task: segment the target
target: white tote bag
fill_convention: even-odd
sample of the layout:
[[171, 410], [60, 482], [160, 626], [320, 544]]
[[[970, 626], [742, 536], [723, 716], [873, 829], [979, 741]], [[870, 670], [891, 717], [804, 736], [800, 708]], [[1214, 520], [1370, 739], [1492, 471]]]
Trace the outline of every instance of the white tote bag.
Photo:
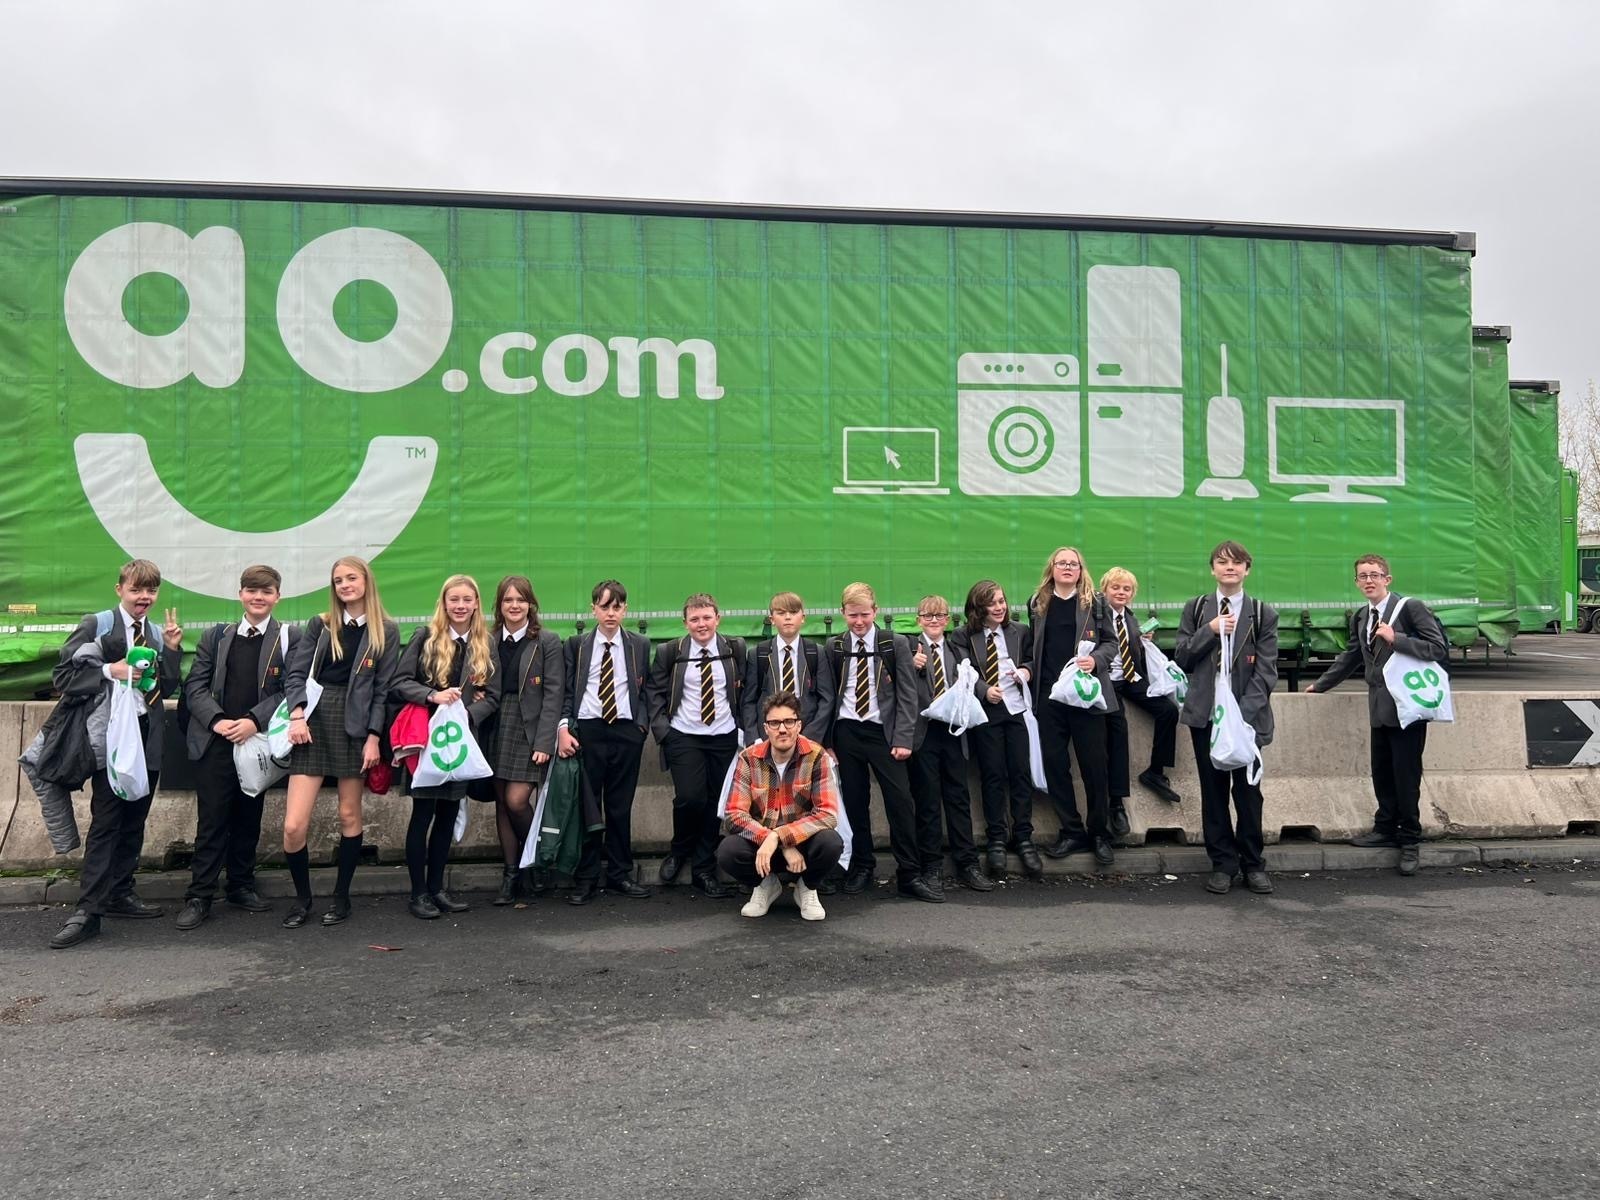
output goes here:
[[[1080, 709], [1106, 711], [1108, 706], [1103, 688], [1097, 675], [1078, 666], [1075, 658], [1065, 666], [1049, 694], [1050, 699]], [[1087, 639], [1079, 643], [1077, 657], [1087, 656], [1094, 649], [1094, 642]]]
[[970, 661], [964, 659], [959, 664], [954, 682], [921, 713], [924, 717], [941, 721], [948, 725], [952, 734], [959, 737], [972, 727], [987, 723], [987, 717], [975, 691], [978, 680], [977, 672]]
[[258, 796], [285, 777], [288, 772], [287, 753], [281, 761], [273, 752], [271, 732], [255, 734], [244, 743], [232, 746], [234, 764], [241, 792], [252, 797]]
[[1216, 678], [1210, 747], [1210, 756], [1214, 767], [1226, 771], [1243, 768], [1247, 769], [1246, 780], [1253, 785], [1258, 784], [1262, 776], [1263, 764], [1256, 741], [1255, 731], [1245, 720], [1232, 688], [1233, 634], [1223, 634], [1221, 649], [1221, 667]]
[[1147, 696], [1154, 698], [1170, 696], [1181, 706], [1186, 699], [1188, 687], [1187, 675], [1152, 641], [1146, 641], [1144, 645], [1147, 677]]
[[491, 776], [492, 770], [472, 735], [467, 710], [463, 702], [459, 700], [437, 707], [429, 722], [428, 744], [421, 751], [412, 779], [413, 787], [436, 787], [449, 782], [463, 782]]
[[[1406, 728], [1418, 721], [1453, 722], [1453, 700], [1449, 675], [1442, 665], [1393, 651], [1383, 667], [1384, 682], [1395, 703], [1401, 729]], [[1402, 597], [1390, 617], [1390, 624], [1403, 608], [1407, 598]]]
[[1048, 783], [1044, 768], [1039, 726], [1032, 705], [1030, 689], [1025, 686], [1021, 689], [1024, 701], [1023, 717], [1028, 739], [1030, 777], [1033, 788], [1038, 791], [1048, 791]]
[[107, 731], [106, 768], [112, 791], [124, 801], [139, 801], [150, 793], [144, 743], [138, 720], [147, 707], [142, 693], [135, 690], [130, 683], [113, 682]]

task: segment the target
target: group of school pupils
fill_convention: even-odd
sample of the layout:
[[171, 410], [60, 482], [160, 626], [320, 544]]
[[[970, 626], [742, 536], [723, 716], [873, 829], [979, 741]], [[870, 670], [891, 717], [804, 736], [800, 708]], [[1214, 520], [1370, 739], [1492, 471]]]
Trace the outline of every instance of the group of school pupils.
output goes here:
[[[328, 610], [295, 628], [273, 617], [282, 580], [271, 566], [249, 566], [240, 577], [241, 618], [206, 630], [181, 693], [199, 806], [191, 882], [177, 927], [190, 931], [207, 920], [223, 874], [227, 904], [267, 912], [254, 880], [263, 801], [241, 789], [233, 751], [263, 731], [283, 704], [291, 720], [283, 851], [296, 894], [281, 925], [303, 927], [314, 909], [307, 839], [313, 804], [326, 779], [336, 780], [340, 834], [328, 927], [352, 917], [351, 884], [361, 858], [364, 779], [380, 762], [397, 709], [429, 713], [460, 700], [489, 765], [504, 869], [496, 906], [542, 892], [544, 880], [521, 866], [538, 788], [553, 758], [577, 756], [601, 830], [586, 836], [568, 903], [586, 905], [603, 892], [645, 899], [631, 850], [631, 814], [644, 744], [653, 735], [673, 784], [673, 836], [658, 877], [717, 898], [733, 895], [723, 875], [751, 891], [741, 913], [760, 917], [789, 884], [802, 918], [824, 919], [820, 896], [876, 887], [869, 795], [874, 778], [883, 800], [899, 895], [943, 903], [947, 846], [958, 884], [989, 892], [1015, 853], [1026, 876], [1042, 876], [1043, 859], [1087, 851], [1102, 868], [1114, 864], [1116, 840], [1129, 832], [1128, 705], [1153, 717], [1152, 755], [1137, 782], [1170, 805], [1182, 802], [1169, 780], [1180, 723], [1193, 738], [1211, 893], [1274, 890], [1264, 864], [1260, 770], [1216, 768], [1211, 753], [1218, 679], [1226, 681], [1259, 748], [1272, 740], [1278, 613], [1244, 588], [1253, 559], [1239, 542], [1222, 541], [1208, 559], [1215, 586], [1184, 605], [1172, 660], [1187, 676], [1182, 704], [1151, 689], [1147, 637], [1131, 611], [1138, 580], [1122, 567], [1105, 572], [1097, 591], [1080, 550], [1053, 550], [1020, 623], [999, 583], [980, 579], [957, 615], [940, 595], [922, 598], [915, 638], [881, 626], [873, 588], [852, 582], [840, 597], [846, 630], [816, 643], [799, 635], [807, 617], [799, 595], [779, 592], [771, 601], [772, 636], [753, 645], [720, 634], [716, 600], [698, 593], [684, 603], [685, 636], [656, 646], [622, 627], [628, 596], [620, 581], [602, 580], [591, 592], [595, 628], [564, 640], [542, 625], [531, 581], [515, 574], [499, 581], [488, 617], [476, 582], [460, 574], [445, 579], [433, 617], [403, 647], [367, 562], [352, 555], [332, 565]], [[162, 909], [139, 898], [133, 881], [160, 762], [165, 697], [180, 691], [181, 628], [172, 609], [160, 629], [148, 618], [161, 582], [156, 564], [136, 559], [121, 568], [116, 621], [86, 616], [63, 648], [53, 682], [63, 696], [84, 696], [139, 674], [123, 657], [130, 646], [160, 647], [141, 725], [151, 786], [143, 800], [122, 800], [102, 769], [94, 773], [79, 905], [50, 945], [65, 949], [99, 934], [102, 916], [161, 917]], [[1390, 592], [1388, 563], [1368, 554], [1356, 562], [1356, 585], [1367, 601], [1350, 620], [1350, 645], [1306, 691], [1325, 691], [1360, 670], [1368, 685], [1376, 820], [1356, 844], [1400, 847], [1400, 873], [1416, 871], [1425, 722], [1400, 728], [1381, 671], [1391, 652], [1444, 663], [1447, 642], [1431, 611]], [[410, 913], [425, 920], [469, 908], [445, 890], [445, 868], [466, 783], [418, 786], [408, 773]], [[985, 719], [960, 731], [923, 714], [956, 685], [970, 686]], [[1051, 699], [1051, 684], [1068, 674], [1100, 684], [1097, 708]], [[1048, 845], [1034, 841], [1033, 797], [1042, 782], [1061, 831]], [[978, 768], [984, 829], [975, 837], [966, 780], [968, 748]]]

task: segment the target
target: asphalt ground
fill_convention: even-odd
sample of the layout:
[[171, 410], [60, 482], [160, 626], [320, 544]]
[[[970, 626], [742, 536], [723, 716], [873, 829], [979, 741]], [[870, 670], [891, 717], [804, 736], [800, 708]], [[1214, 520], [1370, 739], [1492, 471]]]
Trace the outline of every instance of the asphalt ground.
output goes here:
[[1279, 877], [1276, 896], [1207, 896], [1195, 876], [1015, 883], [987, 896], [957, 891], [942, 908], [876, 894], [829, 898], [826, 923], [803, 924], [786, 898], [759, 922], [683, 890], [642, 902], [610, 897], [581, 910], [544, 897], [521, 909], [475, 908], [455, 919], [418, 923], [396, 898], [362, 898], [349, 924], [281, 931], [276, 917], [223, 910], [196, 933], [175, 937], [169, 921], [110, 922], [99, 940], [62, 953], [44, 949], [61, 908], [0, 909], [0, 1191], [7, 1197], [580, 1197], [667, 1196], [1434, 1197], [1467, 1192], [1591, 1198], [1600, 1193], [1600, 990], [1600, 869], [1566, 864], [1429, 870], [1408, 881], [1386, 871]]
[[1454, 650], [1450, 663], [1452, 686], [1459, 690], [1488, 691], [1519, 691], [1564, 693], [1600, 691], [1600, 635], [1566, 633], [1557, 635], [1529, 633], [1514, 638], [1509, 655], [1503, 650], [1480, 646], [1464, 657]]

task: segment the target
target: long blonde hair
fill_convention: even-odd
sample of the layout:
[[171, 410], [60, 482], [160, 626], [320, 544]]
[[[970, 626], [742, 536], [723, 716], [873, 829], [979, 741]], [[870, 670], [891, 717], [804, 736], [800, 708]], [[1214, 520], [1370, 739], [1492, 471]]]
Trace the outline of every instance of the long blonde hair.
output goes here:
[[1065, 552], [1076, 555], [1080, 564], [1080, 572], [1077, 588], [1079, 606], [1082, 611], [1090, 610], [1095, 592], [1088, 566], [1083, 554], [1076, 547], [1061, 546], [1051, 552], [1045, 564], [1042, 577], [1033, 599], [1033, 606], [1039, 617], [1044, 616], [1054, 595], [1053, 564], [1055, 558]]
[[467, 670], [463, 680], [480, 686], [488, 682], [491, 670], [491, 653], [487, 627], [481, 608], [481, 592], [474, 578], [464, 574], [454, 574], [446, 579], [441, 587], [435, 610], [428, 627], [428, 641], [423, 654], [423, 668], [426, 679], [440, 689], [449, 686], [454, 653], [453, 635], [444, 599], [450, 590], [460, 587], [469, 587], [474, 594], [475, 604], [467, 632]]
[[330, 636], [329, 653], [334, 661], [342, 659], [343, 649], [339, 632], [343, 624], [343, 607], [330, 577], [342, 566], [352, 566], [361, 572], [365, 580], [364, 605], [369, 650], [374, 658], [382, 654], [385, 643], [385, 616], [374, 575], [367, 561], [357, 556], [347, 556], [337, 559], [330, 569], [329, 608], [321, 617]]

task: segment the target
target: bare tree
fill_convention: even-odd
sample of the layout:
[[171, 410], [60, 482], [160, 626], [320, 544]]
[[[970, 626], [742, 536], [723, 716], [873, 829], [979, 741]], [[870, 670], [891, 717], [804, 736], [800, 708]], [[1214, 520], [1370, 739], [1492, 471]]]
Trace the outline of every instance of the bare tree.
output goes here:
[[1578, 483], [1578, 523], [1581, 536], [1600, 534], [1600, 389], [1593, 378], [1582, 393], [1565, 393], [1561, 394], [1559, 416], [1561, 456], [1565, 465], [1576, 472]]

